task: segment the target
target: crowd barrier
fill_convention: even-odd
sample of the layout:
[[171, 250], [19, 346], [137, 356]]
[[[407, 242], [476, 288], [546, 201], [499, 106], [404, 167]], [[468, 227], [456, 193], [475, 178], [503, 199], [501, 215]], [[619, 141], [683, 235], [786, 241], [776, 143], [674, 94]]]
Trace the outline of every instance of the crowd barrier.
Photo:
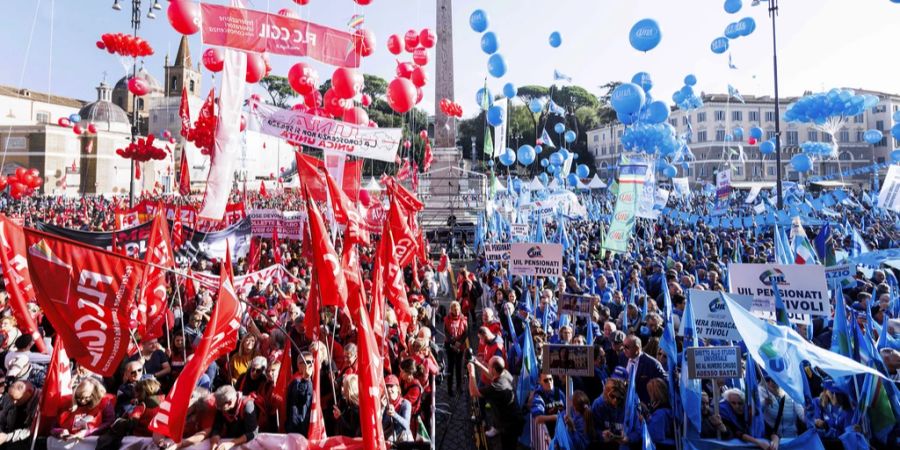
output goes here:
[[[259, 435], [253, 441], [235, 448], [245, 450], [361, 450], [363, 447], [361, 438], [349, 438], [342, 436], [332, 437], [320, 442], [311, 443], [300, 434], [274, 434], [264, 433]], [[79, 441], [63, 441], [52, 437], [47, 440], [47, 450], [92, 450], [96, 449], [98, 438], [92, 437]], [[124, 439], [119, 448], [123, 450], [159, 450], [151, 438], [129, 436]], [[211, 446], [209, 440], [205, 440], [200, 443], [186, 448], [186, 450], [209, 450]]]

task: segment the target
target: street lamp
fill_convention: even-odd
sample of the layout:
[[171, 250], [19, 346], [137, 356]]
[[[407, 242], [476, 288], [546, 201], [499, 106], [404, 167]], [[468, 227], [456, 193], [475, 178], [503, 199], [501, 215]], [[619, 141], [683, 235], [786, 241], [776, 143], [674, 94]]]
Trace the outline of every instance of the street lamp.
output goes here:
[[[784, 208], [783, 199], [782, 176], [782, 165], [780, 135], [780, 102], [778, 84], [778, 70], [777, 49], [776, 26], [776, 18], [778, 14], [778, 0], [767, 0], [768, 4], [768, 11], [772, 21], [773, 49], [774, 92], [775, 106], [775, 140], [776, 174], [777, 207], [780, 211]], [[754, 5], [758, 4], [758, 0], [754, 0]]]
[[[131, 142], [136, 142], [139, 128], [138, 100], [137, 96], [132, 94], [132, 113], [131, 136]], [[132, 0], [132, 14], [131, 21], [133, 36], [137, 37], [141, 22], [141, 16], [140, 12], [141, 6], [141, 0]], [[134, 160], [132, 159], [130, 164], [131, 168], [129, 190], [129, 206], [133, 207], [134, 195]], [[155, 19], [154, 9], [161, 10], [161, 6], [157, 0], [154, 0], [154, 4], [150, 8], [147, 15], [148, 19]], [[132, 73], [132, 77], [137, 77], [137, 57], [133, 58]], [[118, 0], [114, 0], [115, 1], [111, 8], [119, 12], [122, 8]]]

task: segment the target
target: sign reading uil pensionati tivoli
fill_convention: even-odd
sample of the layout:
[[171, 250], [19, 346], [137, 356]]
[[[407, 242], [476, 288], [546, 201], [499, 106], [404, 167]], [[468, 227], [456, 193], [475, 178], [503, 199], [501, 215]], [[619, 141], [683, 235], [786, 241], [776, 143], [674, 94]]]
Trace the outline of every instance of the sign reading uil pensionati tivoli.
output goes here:
[[825, 275], [825, 268], [820, 265], [737, 264], [730, 264], [728, 270], [730, 287], [729, 292], [753, 296], [756, 302], [767, 302], [774, 312], [775, 294], [774, 283], [788, 313], [818, 316], [831, 316], [832, 310]]
[[562, 277], [562, 259], [563, 249], [561, 244], [539, 243], [512, 243], [510, 249], [510, 271], [512, 275], [521, 276], [549, 276]]

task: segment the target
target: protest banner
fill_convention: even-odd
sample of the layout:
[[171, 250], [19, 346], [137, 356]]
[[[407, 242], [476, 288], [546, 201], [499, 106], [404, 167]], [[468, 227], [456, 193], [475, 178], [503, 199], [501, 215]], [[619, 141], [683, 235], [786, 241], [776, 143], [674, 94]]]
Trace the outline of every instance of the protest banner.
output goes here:
[[[234, 287], [236, 292], [244, 296], [248, 295], [251, 289], [259, 282], [261, 282], [260, 288], [264, 290], [273, 282], [280, 284], [286, 279], [290, 281], [297, 281], [281, 264], [276, 264], [261, 270], [247, 274], [234, 277]], [[200, 283], [204, 287], [210, 290], [216, 289], [219, 285], [219, 276], [201, 272], [194, 272], [193, 275]]]
[[672, 183], [676, 194], [680, 197], [685, 197], [690, 195], [690, 191], [689, 180], [687, 177], [683, 177], [679, 178], [673, 178]]
[[510, 271], [512, 275], [523, 276], [549, 276], [562, 277], [562, 257], [563, 249], [561, 244], [541, 243], [512, 243], [510, 249]]
[[592, 305], [594, 298], [594, 296], [563, 293], [561, 294], [558, 306], [560, 314], [571, 314], [576, 316], [591, 317]]
[[569, 375], [590, 377], [594, 376], [594, 350], [592, 346], [566, 345], [546, 344], [543, 348], [542, 371], [551, 375], [564, 376]]
[[635, 215], [637, 211], [637, 203], [648, 169], [646, 163], [640, 162], [632, 163], [631, 159], [623, 155], [620, 162], [619, 171], [618, 190], [616, 194], [616, 202], [610, 226], [603, 240], [602, 249], [618, 253], [625, 253], [635, 224]]
[[754, 300], [772, 305], [774, 311], [775, 295], [772, 285], [773, 280], [776, 285], [788, 313], [818, 316], [830, 316], [832, 310], [825, 277], [825, 268], [820, 265], [737, 264], [729, 264], [729, 292], [753, 296]]
[[389, 162], [394, 162], [402, 137], [402, 130], [397, 128], [371, 128], [309, 114], [296, 110], [289, 110], [254, 102], [252, 105], [250, 126], [263, 134], [279, 137], [291, 143], [308, 146], [336, 153]]
[[510, 243], [485, 243], [484, 246], [485, 260], [489, 262], [507, 262], [510, 258]]
[[896, 164], [890, 166], [886, 175], [885, 179], [878, 196], [878, 206], [882, 208], [888, 209], [896, 212], [900, 212], [900, 165]]
[[849, 264], [839, 264], [841, 265], [830, 266], [825, 268], [825, 276], [829, 287], [833, 289], [841, 286], [841, 282], [854, 276], [856, 272], [856, 266]]
[[528, 238], [529, 228], [528, 224], [511, 224], [510, 227], [511, 237], [516, 238]]
[[715, 346], [713, 347], [689, 347], [685, 349], [688, 366], [688, 375], [690, 379], [740, 379], [742, 375], [742, 363], [740, 346]]
[[731, 169], [722, 169], [716, 175], [716, 201], [715, 208], [711, 211], [711, 215], [715, 216], [724, 215], [729, 209], [729, 201], [732, 189], [731, 186]]
[[248, 217], [251, 223], [251, 234], [256, 237], [272, 238], [273, 232], [277, 226], [279, 238], [285, 239], [302, 240], [302, 236], [303, 224], [306, 220], [306, 213], [299, 211], [282, 211], [274, 209], [254, 209], [249, 212]]
[[[694, 289], [688, 289], [688, 295], [691, 302], [694, 321], [694, 330], [697, 336], [702, 339], [711, 339], [737, 341], [741, 339], [720, 292]], [[746, 295], [731, 295], [731, 298], [738, 302], [744, 308], [751, 310], [754, 297]], [[681, 322], [677, 335], [683, 336], [684, 322]]]
[[201, 4], [202, 26], [201, 38], [205, 45], [222, 46], [257, 53], [268, 53], [291, 56], [306, 56], [326, 64], [342, 67], [358, 68], [360, 64], [361, 56], [355, 45], [353, 35], [347, 32], [304, 21], [291, 17], [246, 9], [204, 3]]

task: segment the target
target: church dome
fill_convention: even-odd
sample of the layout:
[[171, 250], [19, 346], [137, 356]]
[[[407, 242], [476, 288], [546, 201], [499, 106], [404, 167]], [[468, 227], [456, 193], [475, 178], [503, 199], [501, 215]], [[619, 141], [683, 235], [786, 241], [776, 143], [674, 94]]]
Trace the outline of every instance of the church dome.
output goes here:
[[98, 94], [98, 99], [80, 109], [78, 114], [81, 116], [83, 122], [92, 123], [107, 131], [115, 131], [126, 132], [130, 131], [131, 125], [130, 120], [126, 112], [120, 107], [112, 102], [110, 90], [107, 84], [102, 82], [97, 88]]
[[[149, 94], [162, 94], [164, 91], [162, 86], [155, 77], [153, 77], [146, 69], [142, 68], [138, 70], [137, 77], [142, 79], [147, 83], [150, 88]], [[120, 79], [115, 85], [114, 90], [118, 91], [123, 90], [127, 90], [127, 83], [130, 76], [127, 76]]]

